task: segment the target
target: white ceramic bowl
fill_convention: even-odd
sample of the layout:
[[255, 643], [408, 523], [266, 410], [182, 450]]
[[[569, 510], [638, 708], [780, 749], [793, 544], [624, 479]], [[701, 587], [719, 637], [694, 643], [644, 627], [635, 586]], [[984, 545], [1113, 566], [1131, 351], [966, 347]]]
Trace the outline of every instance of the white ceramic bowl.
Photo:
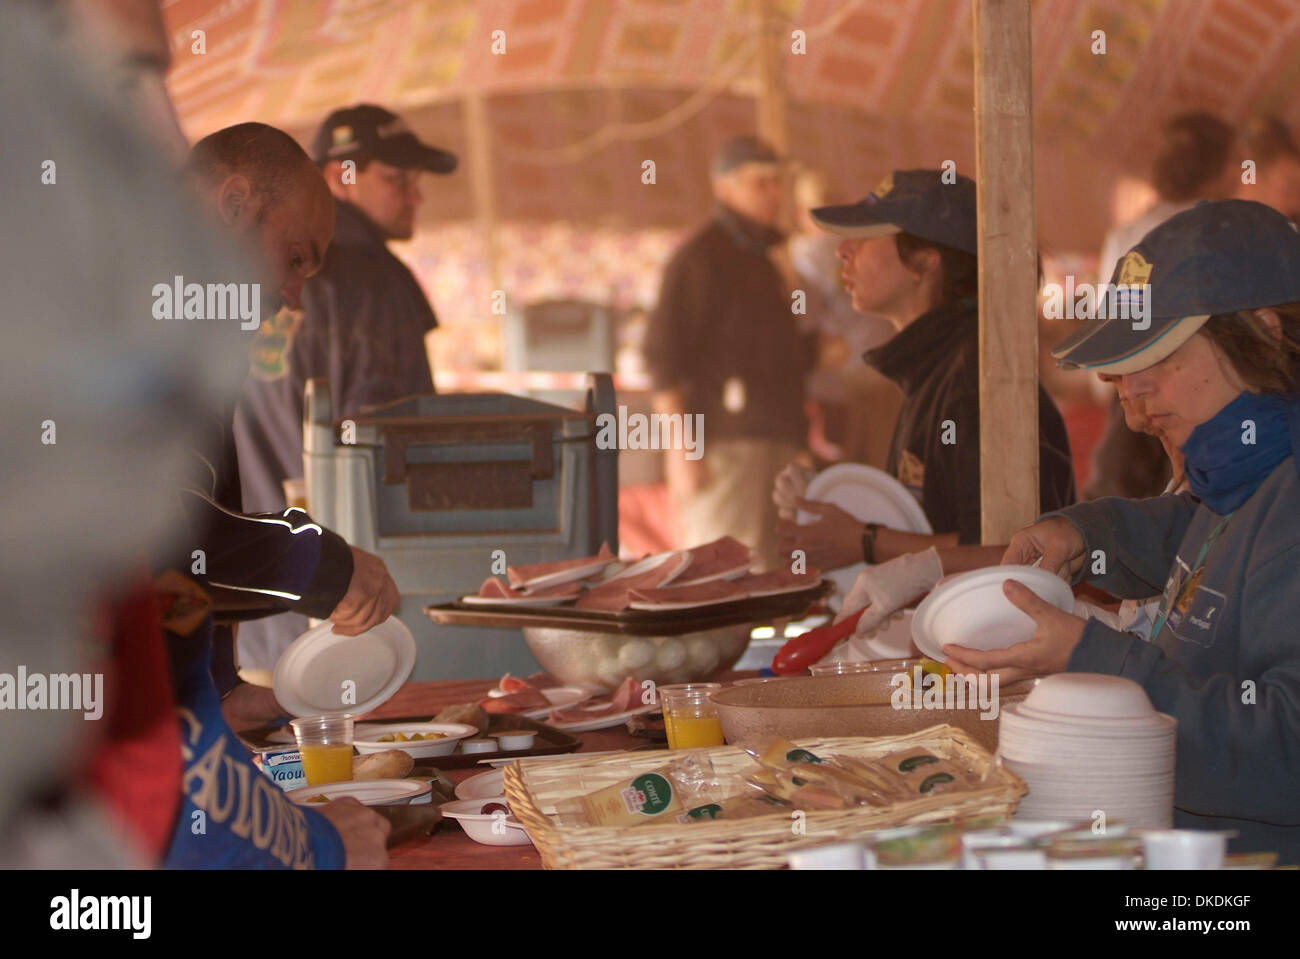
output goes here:
[[1235, 833], [1222, 831], [1210, 831], [1178, 829], [1144, 831], [1141, 836], [1143, 844], [1146, 869], [1218, 869], [1222, 867], [1226, 855], [1227, 841]]
[[939, 662], [946, 661], [941, 646], [952, 644], [979, 650], [1003, 649], [1029, 639], [1035, 630], [1034, 621], [1010, 602], [1003, 593], [1003, 583], [1010, 578], [1022, 583], [1044, 600], [1065, 611], [1073, 610], [1073, 594], [1070, 586], [1058, 577], [1037, 567], [1008, 565], [984, 568], [950, 577], [939, 584], [918, 607], [912, 622], [912, 637], [918, 649], [926, 656]]
[[479, 799], [459, 800], [441, 805], [440, 810], [444, 817], [457, 820], [470, 838], [482, 844], [494, 846], [530, 845], [531, 841], [522, 824], [511, 815], [502, 816], [498, 813], [483, 814], [479, 811], [488, 803], [495, 802], [508, 805], [506, 796]]
[[[367, 754], [393, 749], [403, 750], [414, 759], [448, 755], [454, 752], [460, 741], [477, 734], [477, 729], [467, 724], [449, 723], [362, 723], [355, 727], [353, 744], [359, 754]], [[407, 734], [437, 732], [445, 733], [444, 738], [401, 742], [393, 741], [379, 741], [379, 737], [399, 732]]]
[[1022, 704], [1031, 716], [1049, 714], [1060, 716], [1100, 719], [1121, 719], [1152, 720], [1157, 714], [1142, 686], [1132, 680], [1119, 676], [1085, 673], [1059, 673], [1044, 678], [1038, 682]]

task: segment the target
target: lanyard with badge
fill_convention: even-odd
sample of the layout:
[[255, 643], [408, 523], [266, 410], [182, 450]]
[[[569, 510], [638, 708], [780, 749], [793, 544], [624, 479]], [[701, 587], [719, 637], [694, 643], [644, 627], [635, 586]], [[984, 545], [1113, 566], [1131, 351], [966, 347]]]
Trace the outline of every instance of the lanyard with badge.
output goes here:
[[1177, 582], [1176, 587], [1155, 622], [1151, 635], [1151, 641], [1155, 641], [1166, 622], [1171, 609], [1175, 609], [1183, 600], [1185, 593], [1199, 583], [1200, 575], [1207, 553], [1215, 541], [1225, 528], [1235, 511], [1235, 509], [1224, 516], [1202, 543], [1193, 566], [1189, 569], [1186, 579]]

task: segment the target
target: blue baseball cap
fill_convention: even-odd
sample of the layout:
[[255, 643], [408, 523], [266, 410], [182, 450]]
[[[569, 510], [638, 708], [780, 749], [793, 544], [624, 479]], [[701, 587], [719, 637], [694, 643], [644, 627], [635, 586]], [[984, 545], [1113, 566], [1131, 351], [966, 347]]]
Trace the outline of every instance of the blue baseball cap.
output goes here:
[[1251, 200], [1204, 201], [1155, 227], [1118, 262], [1109, 282], [1116, 295], [1109, 300], [1117, 307], [1090, 321], [1051, 350], [1060, 366], [1118, 375], [1140, 371], [1162, 361], [1190, 339], [1212, 316], [1300, 301], [1300, 232], [1287, 217], [1268, 206]]
[[975, 183], [964, 175], [948, 174], [952, 182], [944, 182], [944, 171], [930, 169], [897, 170], [884, 178], [867, 197], [855, 204], [819, 207], [810, 211], [810, 216], [821, 227], [829, 232], [849, 238], [865, 238], [903, 232], [977, 256], [977, 224]]

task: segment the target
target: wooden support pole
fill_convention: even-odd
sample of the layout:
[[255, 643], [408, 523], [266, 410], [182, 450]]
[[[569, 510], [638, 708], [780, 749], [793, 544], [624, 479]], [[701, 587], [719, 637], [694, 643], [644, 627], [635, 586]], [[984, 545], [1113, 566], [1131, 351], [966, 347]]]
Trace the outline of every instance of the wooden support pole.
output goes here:
[[1035, 520], [1039, 512], [1037, 290], [1037, 246], [1034, 193], [1030, 0], [973, 0], [977, 209], [978, 214], [982, 541], [986, 544], [1005, 543], [1017, 529]]
[[498, 213], [494, 180], [492, 173], [492, 139], [487, 119], [484, 95], [477, 90], [464, 95], [463, 106], [466, 123], [469, 169], [475, 214], [486, 259], [491, 290], [501, 289], [501, 282], [496, 233]]
[[757, 123], [758, 135], [765, 140], [779, 153], [784, 155], [788, 147], [787, 95], [782, 67], [782, 47], [781, 24], [776, 14], [774, 0], [757, 0], [756, 19], [758, 79]]

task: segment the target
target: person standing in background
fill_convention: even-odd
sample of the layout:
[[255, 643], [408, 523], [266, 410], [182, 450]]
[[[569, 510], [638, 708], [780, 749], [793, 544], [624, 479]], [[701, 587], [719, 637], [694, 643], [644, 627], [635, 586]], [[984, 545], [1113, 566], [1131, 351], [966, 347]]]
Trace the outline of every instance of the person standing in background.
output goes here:
[[682, 245], [667, 265], [645, 340], [645, 360], [656, 389], [655, 412], [703, 416], [703, 455], [691, 460], [683, 451], [666, 451], [668, 484], [681, 513], [685, 545], [694, 546], [730, 534], [753, 548], [765, 565], [775, 561], [773, 529], [776, 515], [768, 493], [779, 470], [802, 451], [808, 434], [804, 411], [805, 381], [813, 360], [811, 336], [800, 331], [792, 306], [793, 272], [784, 261], [783, 236], [777, 228], [782, 204], [781, 159], [769, 145], [750, 135], [731, 139], [713, 159], [712, 184], [717, 206], [713, 218]]
[[1155, 204], [1134, 220], [1113, 227], [1105, 238], [1098, 266], [1098, 283], [1108, 283], [1119, 259], [1149, 232], [1164, 221], [1206, 199], [1222, 199], [1232, 196], [1239, 183], [1240, 170], [1236, 163], [1236, 137], [1231, 127], [1216, 116], [1201, 111], [1174, 115], [1163, 126], [1157, 154], [1152, 168], [1151, 181], [1158, 198]]
[[1251, 200], [1263, 203], [1281, 212], [1293, 221], [1300, 221], [1300, 150], [1287, 127], [1277, 117], [1264, 117], [1251, 122], [1242, 133], [1244, 159], [1255, 162], [1255, 183], [1239, 182], [1235, 195], [1236, 199]]
[[[424, 336], [437, 326], [437, 319], [412, 271], [388, 249], [388, 241], [411, 239], [421, 198], [418, 182], [422, 171], [448, 175], [457, 167], [457, 156], [421, 142], [398, 116], [378, 106], [362, 104], [331, 112], [314, 136], [311, 153], [335, 201], [335, 233], [320, 271], [304, 286], [301, 312], [283, 310], [263, 323], [257, 334], [249, 378], [237, 409], [235, 432], [246, 511], [282, 510], [288, 504], [283, 481], [302, 477], [303, 395], [307, 379], [328, 379], [334, 416], [345, 417], [408, 396], [435, 392]], [[270, 670], [281, 652], [308, 627], [305, 616], [285, 614], [243, 625], [240, 636], [240, 661], [246, 668]]]
[[[1224, 121], [1207, 113], [1186, 113], [1172, 116], [1163, 127], [1160, 147], [1152, 169], [1151, 180], [1159, 200], [1138, 218], [1112, 228], [1106, 236], [1099, 262], [1098, 284], [1109, 283], [1118, 260], [1159, 224], [1203, 201], [1230, 197], [1239, 185], [1240, 168], [1236, 162], [1236, 135]], [[1082, 493], [1087, 500], [1110, 496], [1137, 498], [1159, 495], [1169, 481], [1169, 460], [1156, 437], [1130, 428], [1125, 421], [1130, 418], [1116, 397], [1112, 399], [1109, 424], [1094, 451], [1090, 479]]]

